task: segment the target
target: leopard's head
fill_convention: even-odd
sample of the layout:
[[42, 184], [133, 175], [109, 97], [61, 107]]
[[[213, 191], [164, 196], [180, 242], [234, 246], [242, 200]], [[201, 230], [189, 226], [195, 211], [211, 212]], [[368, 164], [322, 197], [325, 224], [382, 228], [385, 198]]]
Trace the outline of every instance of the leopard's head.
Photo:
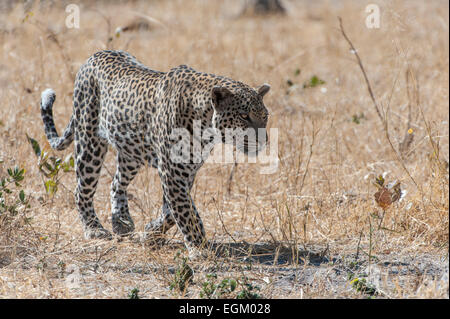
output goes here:
[[223, 143], [234, 144], [237, 149], [249, 155], [257, 155], [259, 151], [263, 149], [267, 141], [267, 134], [266, 129], [268, 118], [268, 111], [263, 102], [263, 97], [270, 89], [269, 84], [264, 84], [255, 89], [239, 82], [234, 82], [230, 84], [217, 85], [212, 88], [212, 103], [214, 110], [212, 121], [212, 126], [220, 132]]

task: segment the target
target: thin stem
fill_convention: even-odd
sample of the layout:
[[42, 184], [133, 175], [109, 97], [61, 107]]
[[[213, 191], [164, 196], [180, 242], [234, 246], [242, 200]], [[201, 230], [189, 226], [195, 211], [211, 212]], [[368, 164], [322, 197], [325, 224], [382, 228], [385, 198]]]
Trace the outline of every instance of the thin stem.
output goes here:
[[342, 34], [350, 46], [350, 47], [352, 51], [355, 55], [364, 77], [371, 98], [374, 104], [375, 109], [382, 123], [384, 119], [379, 109], [378, 104], [376, 100], [373, 92], [368, 78], [359, 55], [353, 44], [346, 34], [344, 30], [341, 17], [338, 17], [340, 24], [340, 29]]

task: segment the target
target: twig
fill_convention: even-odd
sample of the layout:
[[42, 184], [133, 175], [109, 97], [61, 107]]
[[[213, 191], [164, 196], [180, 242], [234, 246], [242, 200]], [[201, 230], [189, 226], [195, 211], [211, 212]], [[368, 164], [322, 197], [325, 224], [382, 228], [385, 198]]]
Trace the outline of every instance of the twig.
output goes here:
[[[406, 81], [406, 86], [408, 101], [408, 113], [406, 133], [405, 134], [403, 140], [399, 145], [399, 150], [403, 158], [407, 158], [406, 157], [409, 153], [408, 151], [412, 142], [414, 138], [414, 133], [411, 129], [412, 115], [412, 104], [410, 90], [410, 86], [409, 79], [411, 71], [408, 67], [405, 73]], [[416, 100], [417, 98], [417, 92], [415, 92], [416, 94]]]
[[372, 240], [373, 230], [371, 221], [371, 217], [369, 213], [368, 219], [369, 223], [369, 245], [368, 262], [368, 272], [370, 275], [371, 266], [372, 248]]
[[63, 46], [58, 39], [58, 38], [55, 32], [48, 28], [46, 28], [39, 22], [41, 21], [37, 21], [33, 23], [30, 24], [32, 25], [38, 29], [44, 34], [45, 34], [47, 39], [51, 40], [54, 44], [55, 43], [58, 48], [62, 58], [63, 62], [68, 73], [72, 81], [75, 80], [75, 74], [70, 64], [71, 60], [69, 56], [66, 53]]
[[112, 50], [114, 49], [114, 45], [113, 40], [114, 40], [114, 36], [112, 33], [112, 27], [111, 18], [107, 16], [102, 12], [99, 10], [94, 8], [94, 9], [91, 10], [97, 13], [103, 18], [107, 25], [107, 30], [106, 45], [106, 49], [108, 50]]
[[216, 201], [214, 197], [212, 199], [216, 208], [217, 212], [219, 216], [220, 222], [221, 220], [222, 227], [225, 233], [236, 243], [238, 242], [234, 239], [234, 238], [228, 231], [225, 226], [224, 222], [223, 221], [222, 214], [221, 214]]
[[304, 133], [305, 121], [305, 117], [303, 117], [303, 125], [301, 125], [302, 132], [301, 136], [300, 145], [298, 148], [298, 164], [295, 176], [295, 180], [294, 183], [296, 189], [298, 182], [298, 178], [300, 174], [300, 169], [303, 161], [303, 157], [304, 139]]
[[313, 119], [312, 124], [313, 124], [312, 131], [312, 138], [311, 142], [309, 146], [310, 152], [309, 150], [309, 155], [306, 164], [305, 171], [302, 177], [301, 185], [297, 193], [297, 194], [301, 194], [301, 193], [303, 189], [306, 177], [309, 170], [309, 167], [311, 159], [313, 155], [313, 148], [315, 143], [316, 137], [320, 130], [320, 128], [316, 130], [315, 129], [315, 122]]
[[96, 273], [100, 265], [99, 264], [101, 259], [108, 254], [113, 250], [116, 250], [116, 247], [114, 246], [107, 249], [99, 255], [98, 254], [98, 246], [95, 246], [96, 260], [93, 269], [95, 273]]
[[[384, 129], [386, 138], [399, 163], [412, 181], [418, 190], [419, 190], [423, 198], [423, 191], [421, 187], [420, 187], [406, 167], [401, 157], [398, 152], [393, 145], [389, 135], [387, 118], [383, 117], [381, 114], [372, 89], [364, 68], [362, 64], [361, 60], [356, 50], [351, 41], [348, 37], [344, 31], [342, 23], [342, 18], [338, 17], [342, 34], [349, 44], [355, 55], [357, 57], [358, 63], [363, 74], [367, 85], [368, 90], [376, 110], [381, 122]], [[412, 76], [413, 80], [415, 84], [415, 78]], [[396, 79], [393, 86], [395, 86], [397, 79]]]
[[382, 123], [384, 122], [384, 119], [379, 109], [378, 104], [376, 100], [369, 81], [366, 73], [361, 60], [357, 51], [353, 45], [353, 44], [346, 34], [344, 30], [341, 17], [338, 17], [340, 24], [340, 29], [342, 34], [346, 40], [349, 44], [352, 51], [355, 55], [357, 59], [357, 61], [362, 71], [364, 78], [366, 82], [369, 93], [374, 104], [375, 109]]
[[236, 169], [238, 164], [236, 160], [234, 163], [231, 171], [230, 174], [228, 181], [227, 194], [230, 195], [231, 193], [232, 180]]
[[358, 243], [357, 248], [355, 259], [355, 261], [358, 261], [359, 253], [360, 249], [360, 245], [362, 237], [363, 231], [361, 230]]

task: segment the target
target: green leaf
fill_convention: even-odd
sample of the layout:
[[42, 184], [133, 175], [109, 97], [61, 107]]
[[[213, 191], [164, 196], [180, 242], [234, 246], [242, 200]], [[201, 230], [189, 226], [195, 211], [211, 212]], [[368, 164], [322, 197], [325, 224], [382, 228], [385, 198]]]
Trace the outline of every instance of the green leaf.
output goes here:
[[53, 171], [54, 173], [55, 168], [48, 163], [49, 162], [44, 162], [43, 165], [48, 171], [52, 173]]
[[46, 191], [48, 194], [52, 195], [57, 192], [58, 187], [57, 183], [54, 181], [50, 179], [44, 183]]
[[28, 134], [26, 134], [28, 140], [31, 145], [34, 152], [37, 157], [39, 157], [41, 154], [41, 149], [38, 142], [34, 139], [28, 136]]
[[55, 164], [55, 168], [59, 168], [62, 162], [63, 161], [59, 158], [52, 158], [52, 162], [53, 160]]
[[237, 281], [233, 279], [231, 279], [230, 282], [231, 291], [234, 291], [237, 286]]
[[139, 290], [138, 288], [134, 288], [134, 290], [133, 288], [129, 294], [128, 293], [128, 298], [131, 299], [140, 299], [139, 294], [138, 296]]
[[360, 124], [362, 119], [366, 119], [364, 113], [360, 113], [362, 114], [357, 115], [359, 114], [354, 114], [352, 117], [352, 122], [354, 122], [356, 124]]
[[69, 172], [71, 168], [74, 168], [74, 160], [72, 156], [72, 154], [68, 154], [64, 160], [65, 161], [61, 164], [61, 168], [62, 166], [64, 172]]
[[323, 80], [319, 78], [315, 75], [313, 76], [312, 76], [308, 82], [303, 85], [304, 88], [310, 88], [315, 87], [319, 85], [321, 85], [327, 83]]
[[25, 169], [20, 169], [20, 171], [18, 167], [15, 167], [14, 172], [14, 177], [13, 175], [14, 180], [16, 183], [16, 185], [21, 181], [24, 179], [24, 175]]
[[19, 198], [22, 203], [26, 202], [25, 201], [25, 194], [23, 190], [21, 190], [19, 194]]
[[375, 183], [378, 185], [382, 187], [384, 186], [385, 180], [382, 175], [380, 175], [376, 178]]

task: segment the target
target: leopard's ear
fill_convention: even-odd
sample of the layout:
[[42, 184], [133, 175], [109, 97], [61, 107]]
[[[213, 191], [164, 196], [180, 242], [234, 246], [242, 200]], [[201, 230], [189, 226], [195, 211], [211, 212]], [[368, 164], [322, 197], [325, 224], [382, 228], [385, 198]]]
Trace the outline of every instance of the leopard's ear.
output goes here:
[[271, 88], [269, 84], [266, 83], [262, 84], [260, 87], [259, 86], [257, 90], [259, 95], [262, 97], [267, 93], [270, 89]]
[[222, 110], [221, 109], [221, 102], [229, 97], [233, 95], [233, 94], [228, 88], [220, 86], [214, 86], [212, 90], [212, 100], [214, 108], [218, 111]]

